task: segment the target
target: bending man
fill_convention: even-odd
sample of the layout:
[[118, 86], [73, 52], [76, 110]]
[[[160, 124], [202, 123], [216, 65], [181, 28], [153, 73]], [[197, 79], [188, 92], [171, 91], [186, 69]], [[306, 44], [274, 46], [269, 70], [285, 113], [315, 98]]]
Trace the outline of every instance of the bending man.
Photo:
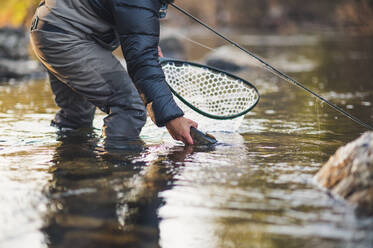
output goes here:
[[[55, 96], [55, 100], [60, 109], [51, 123], [60, 129], [75, 129], [83, 127], [91, 127], [96, 107], [108, 114], [104, 121], [103, 133], [105, 137], [105, 145], [109, 147], [122, 141], [138, 139], [140, 132], [146, 121], [146, 109], [154, 122], [158, 127], [166, 126], [172, 137], [187, 144], [193, 143], [190, 133], [190, 126], [197, 127], [197, 122], [184, 118], [182, 110], [177, 106], [165, 81], [165, 77], [158, 60], [159, 26], [159, 11], [162, 3], [169, 0], [46, 0], [41, 2], [36, 12], [31, 29], [31, 42], [36, 55], [48, 70], [52, 90]], [[111, 54], [120, 44], [127, 64], [128, 74], [118, 60]]]

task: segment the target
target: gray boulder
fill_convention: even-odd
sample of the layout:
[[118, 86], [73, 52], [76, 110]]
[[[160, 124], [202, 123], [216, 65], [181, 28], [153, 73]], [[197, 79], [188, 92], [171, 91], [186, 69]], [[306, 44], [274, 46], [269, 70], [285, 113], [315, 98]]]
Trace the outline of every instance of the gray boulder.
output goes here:
[[232, 72], [238, 72], [242, 70], [246, 69], [250, 67], [257, 67], [258, 65], [253, 61], [245, 54], [239, 50], [231, 46], [221, 46], [206, 55], [203, 60], [207, 65], [212, 66], [225, 71]]
[[167, 37], [161, 38], [160, 41], [159, 45], [161, 48], [164, 56], [168, 58], [172, 58], [181, 60], [185, 60], [186, 58], [186, 53], [183, 45], [179, 38], [175, 36], [169, 36]]
[[246, 68], [247, 67], [241, 66], [233, 62], [228, 60], [215, 58], [211, 58], [211, 59], [206, 60], [206, 64], [209, 66], [217, 68], [224, 71], [231, 72], [238, 72]]
[[[260, 67], [262, 71], [263, 65], [259, 61], [250, 56], [244, 52], [233, 46], [221, 46], [207, 54], [204, 58], [205, 63], [212, 66], [216, 67], [220, 69], [232, 72], [238, 72], [242, 70], [256, 70]], [[300, 56], [292, 52], [287, 51], [285, 52], [278, 52], [272, 55], [268, 58], [261, 58], [265, 61], [277, 69], [289, 73], [296, 73], [309, 71], [313, 71], [318, 66], [319, 62], [313, 59], [304, 56]]]
[[35, 78], [39, 78], [45, 76], [45, 73], [41, 66], [39, 62], [35, 60], [24, 60], [26, 59], [18, 60], [12, 60], [1, 58], [0, 59], [0, 82], [3, 81], [7, 81], [10, 79], [20, 79], [30, 77]]
[[373, 215], [373, 132], [367, 132], [354, 141], [340, 148], [336, 152], [315, 176], [315, 180], [323, 187], [327, 188], [333, 195], [344, 198], [348, 202], [356, 206], [358, 214], [369, 215]]
[[27, 33], [23, 29], [17, 28], [19, 29], [5, 28], [0, 28], [0, 58], [12, 59], [13, 60], [23, 59], [27, 59], [29, 55], [28, 54], [28, 47], [29, 41]]
[[29, 41], [28, 34], [25, 30], [21, 29], [4, 28], [0, 28], [0, 83], [9, 81], [11, 79], [19, 79], [33, 77], [40, 77], [45, 76], [42, 68], [38, 62], [29, 58]]

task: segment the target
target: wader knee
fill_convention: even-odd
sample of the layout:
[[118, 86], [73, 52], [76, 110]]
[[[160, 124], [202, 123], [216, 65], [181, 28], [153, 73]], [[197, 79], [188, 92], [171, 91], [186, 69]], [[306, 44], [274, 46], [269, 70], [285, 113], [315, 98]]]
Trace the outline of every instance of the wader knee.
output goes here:
[[82, 96], [78, 94], [65, 84], [57, 79], [53, 74], [49, 73], [51, 88], [55, 96], [55, 100], [56, 104], [60, 107], [60, 110], [56, 113], [55, 118], [52, 122], [52, 126], [55, 126], [60, 129], [69, 129], [88, 128], [92, 127], [96, 106], [91, 103]]

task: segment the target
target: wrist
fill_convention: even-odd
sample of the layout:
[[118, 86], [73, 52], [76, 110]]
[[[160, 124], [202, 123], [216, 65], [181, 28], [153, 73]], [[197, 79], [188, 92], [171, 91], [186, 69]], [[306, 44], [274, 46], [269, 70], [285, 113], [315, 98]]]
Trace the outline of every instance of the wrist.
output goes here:
[[173, 125], [177, 122], [181, 120], [183, 117], [184, 116], [179, 116], [177, 117], [172, 119], [165, 123], [165, 126], [168, 127]]

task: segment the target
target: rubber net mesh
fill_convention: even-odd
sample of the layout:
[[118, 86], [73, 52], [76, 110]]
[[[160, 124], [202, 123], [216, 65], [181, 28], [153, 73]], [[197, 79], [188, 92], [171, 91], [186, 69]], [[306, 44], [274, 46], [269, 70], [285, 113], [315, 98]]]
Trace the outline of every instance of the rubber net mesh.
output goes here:
[[227, 118], [228, 119], [241, 114], [249, 109], [257, 102], [259, 97], [255, 89], [241, 80], [231, 77], [226, 74], [217, 72], [207, 68], [199, 67], [184, 63], [167, 62], [162, 64], [166, 79], [169, 85], [177, 94], [194, 107], [203, 112], [202, 114], [208, 114], [210, 118], [219, 117]]

